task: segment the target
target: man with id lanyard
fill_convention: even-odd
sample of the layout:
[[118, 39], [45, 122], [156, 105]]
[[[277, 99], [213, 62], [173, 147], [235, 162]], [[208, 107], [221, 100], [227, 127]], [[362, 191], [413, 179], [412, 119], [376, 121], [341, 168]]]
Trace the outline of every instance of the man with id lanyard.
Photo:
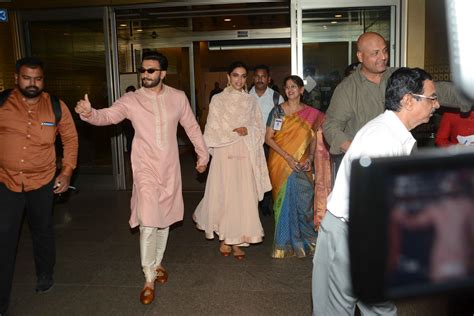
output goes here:
[[[25, 208], [32, 239], [37, 279], [36, 293], [48, 292], [53, 286], [53, 271], [55, 263], [55, 245], [52, 219], [53, 193], [67, 192], [73, 171], [77, 164], [78, 139], [74, 122], [68, 108], [63, 102], [43, 91], [44, 85], [44, 69], [43, 62], [36, 58], [28, 57], [17, 60], [15, 77], [16, 89], [3, 91], [0, 95], [0, 208], [0, 314], [4, 314], [8, 307], [13, 276], [18, 239], [22, 219]], [[56, 177], [56, 161], [55, 144], [57, 133], [61, 136], [63, 150], [62, 169]]]
[[[253, 77], [254, 85], [250, 90], [248, 94], [253, 95], [257, 98], [260, 109], [262, 113], [262, 120], [264, 125], [266, 125], [269, 114], [275, 106], [283, 103], [284, 101], [283, 97], [276, 91], [269, 87], [269, 84], [271, 80], [270, 69], [267, 65], [257, 65], [254, 69], [254, 73]], [[259, 202], [259, 208], [261, 209], [262, 215], [267, 216], [272, 215], [272, 201], [271, 192], [266, 192], [262, 201]], [[269, 149], [268, 145], [264, 144], [264, 150], [266, 159], [268, 162]]]

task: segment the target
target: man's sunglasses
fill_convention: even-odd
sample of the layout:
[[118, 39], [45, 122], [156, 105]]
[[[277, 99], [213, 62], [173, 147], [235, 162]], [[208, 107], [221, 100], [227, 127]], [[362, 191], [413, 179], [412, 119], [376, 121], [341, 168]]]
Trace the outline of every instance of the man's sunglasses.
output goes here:
[[149, 68], [147, 69], [142, 67], [138, 69], [138, 72], [142, 74], [146, 72], [150, 74], [152, 74], [156, 71], [161, 71], [161, 69], [151, 68]]

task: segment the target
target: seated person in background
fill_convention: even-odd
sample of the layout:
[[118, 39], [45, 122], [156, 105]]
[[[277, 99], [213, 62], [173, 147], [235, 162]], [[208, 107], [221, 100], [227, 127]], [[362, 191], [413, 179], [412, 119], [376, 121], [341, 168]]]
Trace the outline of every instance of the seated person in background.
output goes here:
[[[474, 135], [474, 112], [472, 111], [467, 113], [460, 112], [445, 112], [442, 116], [439, 128], [436, 134], [435, 143], [439, 147], [444, 147], [461, 143], [458, 139], [458, 136], [469, 136]], [[465, 141], [463, 141], [462, 145], [466, 145]], [[474, 145], [471, 140], [471, 145]]]

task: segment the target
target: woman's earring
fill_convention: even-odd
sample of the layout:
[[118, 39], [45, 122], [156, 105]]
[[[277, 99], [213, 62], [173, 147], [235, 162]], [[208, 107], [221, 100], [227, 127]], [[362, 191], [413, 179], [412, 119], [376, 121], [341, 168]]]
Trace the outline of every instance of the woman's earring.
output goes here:
[[227, 87], [230, 87], [231, 86], [230, 81], [229, 82], [228, 80]]

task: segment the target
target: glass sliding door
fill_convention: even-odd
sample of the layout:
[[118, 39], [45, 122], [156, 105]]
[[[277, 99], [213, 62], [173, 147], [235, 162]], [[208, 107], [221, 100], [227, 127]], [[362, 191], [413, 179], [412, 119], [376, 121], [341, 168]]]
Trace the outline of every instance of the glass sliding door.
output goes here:
[[18, 53], [17, 48], [13, 49], [5, 49], [10, 47], [14, 47], [14, 43], [12, 34], [15, 34], [15, 29], [14, 24], [15, 18], [10, 12], [10, 20], [8, 23], [4, 22], [0, 22], [0, 42], [4, 48], [0, 50], [0, 92], [14, 87], [15, 85], [14, 79], [15, 67], [15, 62], [17, 58], [16, 53]]
[[[121, 95], [125, 92], [125, 88], [133, 84], [137, 89], [141, 87], [140, 77], [137, 73], [137, 69], [141, 66], [141, 61], [143, 53], [150, 51], [157, 51], [165, 55], [168, 60], [168, 67], [167, 74], [164, 83], [172, 87], [184, 91], [186, 94], [194, 111], [196, 110], [195, 101], [195, 87], [194, 74], [193, 47], [192, 42], [188, 41], [165, 40], [160, 37], [163, 31], [158, 24], [152, 31], [146, 28], [146, 23], [142, 21], [136, 21], [120, 18], [120, 12], [117, 16], [117, 24], [116, 28], [117, 38], [117, 57], [118, 61], [120, 93]], [[124, 140], [128, 146], [124, 146], [124, 158], [125, 184], [127, 189], [132, 187], [132, 181], [130, 159], [130, 147], [131, 137], [127, 135], [127, 126], [124, 126]], [[178, 144], [187, 146], [190, 142], [183, 128], [179, 125], [178, 130]], [[186, 28], [188, 20], [179, 18], [172, 21], [174, 27]], [[165, 29], [170, 29], [170, 22], [166, 21]]]
[[46, 67], [46, 91], [58, 96], [66, 103], [73, 114], [79, 137], [79, 148], [78, 167], [75, 173], [75, 184], [80, 188], [107, 189], [116, 189], [116, 181], [114, 174], [111, 139], [115, 133], [115, 126], [96, 127], [81, 121], [74, 111], [74, 107], [77, 101], [87, 93], [94, 107], [101, 108], [109, 106], [108, 86], [104, 36], [103, 9], [94, 9], [67, 11], [47, 11], [37, 15], [29, 12], [23, 15], [24, 34], [26, 39], [26, 53], [44, 60]]
[[351, 64], [357, 62], [357, 50], [356, 43], [357, 39], [362, 33], [370, 31], [380, 33], [387, 41], [390, 47], [392, 42], [391, 31], [391, 7], [381, 7], [344, 8], [328, 9], [313, 9], [303, 10], [302, 15], [303, 55], [303, 76], [308, 84], [307, 93], [307, 100], [311, 105], [324, 111], [327, 109], [334, 89], [345, 76], [345, 69]]
[[399, 52], [400, 32], [396, 32], [400, 27], [399, 6], [398, 1], [353, 1], [321, 1], [293, 0], [292, 5], [293, 22], [292, 27], [294, 35], [292, 60], [293, 72], [305, 78], [306, 88], [305, 97], [308, 104], [325, 111], [329, 105], [334, 89], [345, 76], [350, 64], [357, 62], [357, 50], [356, 43], [357, 39], [362, 33], [370, 31], [380, 33], [386, 40], [390, 50], [390, 66], [399, 66]]
[[[113, 60], [113, 69], [119, 70], [114, 76], [114, 86], [118, 97], [129, 84], [140, 85], [139, 79], [136, 75], [136, 70], [140, 64], [142, 53], [148, 50], [156, 50], [165, 54], [171, 63], [164, 83], [186, 92], [194, 112], [199, 115], [201, 126], [204, 128], [209, 101], [209, 93], [217, 82], [224, 86], [227, 82], [226, 68], [232, 61], [241, 60], [252, 66], [266, 62], [272, 69], [275, 79], [286, 76], [289, 72], [289, 57], [287, 51], [283, 51], [288, 45], [289, 34], [288, 7], [287, 1], [276, 1], [247, 2], [237, 1], [217, 1], [213, 3], [187, 2], [158, 2], [151, 4], [111, 7], [112, 24], [112, 37], [116, 38]], [[179, 145], [187, 145], [189, 141], [183, 131], [178, 130]], [[129, 170], [126, 153], [124, 157], [126, 168]], [[131, 178], [127, 176], [127, 187], [129, 187]], [[274, 48], [270, 53], [269, 47]]]

